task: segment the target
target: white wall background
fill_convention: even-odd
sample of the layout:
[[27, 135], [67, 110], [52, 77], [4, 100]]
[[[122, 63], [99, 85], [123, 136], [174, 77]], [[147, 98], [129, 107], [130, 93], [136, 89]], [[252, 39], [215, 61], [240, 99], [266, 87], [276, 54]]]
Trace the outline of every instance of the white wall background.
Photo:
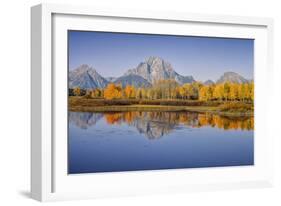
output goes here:
[[[0, 10], [0, 24], [1, 28], [0, 37], [0, 86], [1, 90], [0, 101], [0, 194], [0, 205], [36, 205], [39, 203], [28, 198], [29, 187], [30, 163], [29, 159], [30, 141], [30, 6], [47, 1], [25, 0], [2, 0]], [[279, 59], [281, 59], [281, 22], [280, 1], [268, 0], [208, 0], [205, 1], [201, 0], [166, 0], [168, 1], [160, 0], [105, 0], [101, 1], [93, 0], [55, 0], [47, 2], [60, 3], [65, 3], [91, 5], [98, 5], [119, 8], [131, 8], [143, 10], [168, 11], [174, 11], [198, 13], [272, 17], [275, 21], [275, 40], [274, 44], [275, 74], [274, 84], [275, 86], [275, 97], [274, 107], [271, 108], [272, 126], [272, 130], [275, 134], [275, 187], [270, 189], [250, 189], [234, 191], [225, 191], [194, 193], [173, 195], [157, 195], [151, 196], [116, 198], [108, 199], [88, 200], [69, 202], [47, 203], [48, 204], [75, 205], [79, 204], [86, 205], [178, 205], [226, 205], [230, 206], [235, 205], [281, 205], [281, 166], [281, 151], [281, 133], [279, 130], [281, 112], [280, 108], [281, 102], [281, 65]]]

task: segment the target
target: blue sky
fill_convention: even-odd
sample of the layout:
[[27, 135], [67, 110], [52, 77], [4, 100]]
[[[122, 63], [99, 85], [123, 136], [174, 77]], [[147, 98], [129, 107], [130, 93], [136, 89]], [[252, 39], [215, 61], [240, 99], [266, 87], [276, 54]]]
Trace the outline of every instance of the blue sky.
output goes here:
[[116, 77], [120, 76], [129, 69], [134, 68], [141, 62], [150, 56], [158, 56], [171, 63], [175, 71], [182, 75], [192, 75], [197, 80], [204, 81], [208, 79], [217, 80], [224, 72], [229, 71], [236, 72], [249, 79], [253, 79], [253, 69], [254, 59], [253, 55], [254, 45], [254, 40], [246, 39], [218, 38], [183, 36], [155, 35], [141, 34], [114, 33], [106, 32], [83, 31], [69, 31], [68, 35], [69, 59], [69, 70], [77, 68], [80, 64], [87, 64], [94, 67], [102, 76], [107, 77], [111, 76]]

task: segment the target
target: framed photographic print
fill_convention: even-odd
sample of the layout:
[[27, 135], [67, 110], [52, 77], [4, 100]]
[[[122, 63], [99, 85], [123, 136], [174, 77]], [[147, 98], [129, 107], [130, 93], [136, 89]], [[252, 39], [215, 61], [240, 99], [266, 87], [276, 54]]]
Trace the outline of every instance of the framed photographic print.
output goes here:
[[42, 201], [88, 198], [137, 194], [163, 193], [272, 186], [272, 135], [269, 131], [267, 116], [268, 101], [264, 97], [271, 87], [272, 69], [272, 19], [263, 18], [201, 15], [180, 13], [114, 10], [49, 4], [37, 5], [31, 9], [32, 19], [32, 149], [31, 154], [32, 170], [31, 193], [33, 198]]

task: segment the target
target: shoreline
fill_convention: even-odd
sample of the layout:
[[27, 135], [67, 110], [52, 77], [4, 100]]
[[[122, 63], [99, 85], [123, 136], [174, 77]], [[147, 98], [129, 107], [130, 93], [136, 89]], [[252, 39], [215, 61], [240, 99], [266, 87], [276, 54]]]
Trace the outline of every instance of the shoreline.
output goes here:
[[[210, 102], [195, 100], [150, 100], [128, 99], [110, 100], [86, 98], [72, 96], [68, 98], [68, 110], [74, 112], [127, 112], [132, 111], [155, 112], [190, 112], [205, 113], [214, 114], [222, 116], [235, 117], [250, 117], [254, 116], [254, 112], [251, 108], [250, 104], [235, 102], [231, 103], [235, 105], [223, 107], [227, 102], [210, 101]], [[237, 104], [243, 104], [240, 107], [236, 105]], [[242, 111], [238, 110], [242, 108]]]
[[161, 112], [159, 111], [166, 112], [192, 112], [205, 113], [216, 114], [221, 116], [236, 117], [251, 117], [255, 114], [252, 112], [226, 112], [218, 111], [218, 107], [216, 106], [173, 106], [151, 105], [125, 105], [99, 106], [73, 106], [69, 105], [69, 111], [74, 112], [126, 112], [133, 111], [154, 112]]

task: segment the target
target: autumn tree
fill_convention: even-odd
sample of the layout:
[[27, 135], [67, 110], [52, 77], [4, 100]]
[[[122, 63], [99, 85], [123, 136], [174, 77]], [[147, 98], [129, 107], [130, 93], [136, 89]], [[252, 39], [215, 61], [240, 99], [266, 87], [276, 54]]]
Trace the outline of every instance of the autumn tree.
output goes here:
[[181, 97], [182, 95], [183, 99], [190, 99], [194, 94], [195, 96], [194, 92], [194, 89], [192, 85], [193, 84], [187, 83], [183, 85], [180, 89]]
[[210, 85], [208, 86], [207, 95], [207, 100], [212, 100], [213, 99], [214, 85]]
[[113, 83], [109, 83], [111, 84], [108, 84], [104, 91], [104, 98], [107, 99], [118, 99], [122, 97], [122, 86], [120, 85], [116, 85]]
[[81, 95], [81, 91], [80, 87], [75, 87], [77, 88], [74, 88], [73, 92], [75, 96], [80, 96]]
[[93, 90], [92, 90], [90, 94], [91, 98], [98, 98], [102, 97], [102, 89], [97, 88]]
[[199, 92], [200, 88], [204, 85], [200, 82], [194, 81], [196, 82], [192, 82], [191, 84], [192, 92], [191, 98], [194, 99], [198, 99], [199, 97]]
[[249, 91], [250, 89], [249, 93], [250, 99], [252, 101], [254, 101], [254, 83], [253, 80], [250, 84]]
[[206, 86], [204, 86], [200, 88], [199, 93], [199, 100], [207, 101], [208, 99], [207, 93], [208, 91], [208, 87]]
[[136, 91], [136, 98], [139, 99], [143, 99], [144, 97], [144, 89], [140, 88], [139, 87]]
[[154, 97], [154, 90], [150, 88], [146, 90], [148, 91], [147, 92], [146, 97], [149, 99], [153, 99]]
[[178, 87], [178, 93], [181, 99], [184, 99], [186, 96], [186, 91], [184, 87], [182, 86], [183, 87]]
[[135, 90], [134, 86], [128, 85], [125, 87], [125, 92], [124, 90], [126, 98], [134, 98], [135, 96], [136, 91]]
[[222, 84], [219, 84], [215, 85], [215, 86], [213, 94], [214, 99], [222, 100], [224, 95], [224, 85]]
[[199, 95], [198, 93], [199, 97], [198, 98], [199, 100], [208, 101], [213, 99], [214, 86], [212, 85], [201, 85], [199, 91]]
[[[156, 81], [153, 85], [153, 89], [154, 97], [158, 99], [158, 98], [163, 99], [169, 99], [173, 98], [174, 95], [175, 97], [175, 90], [178, 85], [178, 84], [175, 80], [171, 79], [165, 79], [167, 80], [162, 80]], [[145, 93], [147, 93], [146, 90], [142, 92]]]
[[226, 100], [227, 101], [230, 97], [230, 83], [229, 82], [225, 82], [223, 86], [223, 96], [224, 100]]
[[239, 99], [243, 101], [245, 100], [246, 96], [246, 89], [245, 84], [240, 84], [239, 87]]
[[141, 88], [142, 98], [145, 99], [147, 98], [147, 89], [143, 88]]
[[249, 91], [248, 93], [249, 89], [248, 91], [249, 87], [248, 89], [248, 84], [244, 84], [245, 89], [244, 94], [244, 101], [247, 101], [249, 96]]
[[239, 84], [235, 83], [231, 84], [230, 87], [229, 98], [232, 100], [237, 100], [239, 97]]

